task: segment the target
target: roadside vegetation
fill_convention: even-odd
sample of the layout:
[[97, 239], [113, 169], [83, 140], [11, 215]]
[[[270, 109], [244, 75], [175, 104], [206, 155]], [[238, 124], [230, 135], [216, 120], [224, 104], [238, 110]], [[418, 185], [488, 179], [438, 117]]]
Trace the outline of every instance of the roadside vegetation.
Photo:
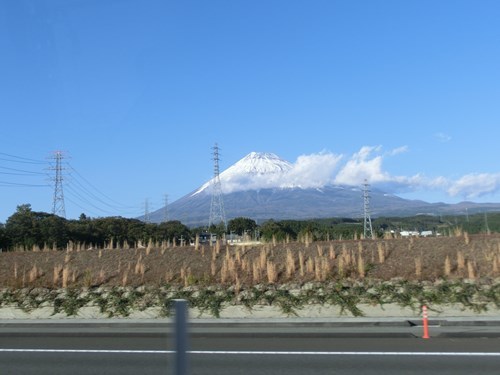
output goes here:
[[[383, 306], [393, 304], [417, 310], [424, 304], [437, 311], [443, 304], [454, 304], [476, 313], [500, 308], [500, 236], [496, 231], [499, 214], [488, 214], [486, 227], [485, 215], [451, 218], [422, 217], [374, 219], [377, 239], [362, 239], [362, 222], [349, 219], [338, 219], [311, 221], [269, 221], [260, 225], [246, 218], [233, 219], [229, 224], [228, 233], [238, 235], [238, 241], [225, 240], [222, 236], [215, 236], [216, 240], [204, 242], [200, 235], [202, 228], [191, 229], [176, 221], [159, 224], [146, 224], [134, 219], [110, 218], [67, 220], [45, 213], [33, 212], [28, 205], [19, 207], [2, 228], [1, 235], [3, 251], [0, 256], [0, 307], [13, 306], [28, 312], [48, 305], [54, 314], [77, 315], [82, 308], [92, 306], [107, 316], [128, 316], [134, 311], [155, 310], [158, 316], [167, 316], [173, 299], [184, 298], [201, 312], [218, 317], [229, 306], [243, 306], [250, 310], [258, 306], [276, 306], [286, 315], [297, 315], [306, 305], [337, 306], [342, 313], [355, 316], [363, 315], [362, 305]], [[402, 237], [397, 234], [402, 229], [417, 231], [432, 230], [432, 237]], [[259, 241], [254, 241], [257, 232]]]

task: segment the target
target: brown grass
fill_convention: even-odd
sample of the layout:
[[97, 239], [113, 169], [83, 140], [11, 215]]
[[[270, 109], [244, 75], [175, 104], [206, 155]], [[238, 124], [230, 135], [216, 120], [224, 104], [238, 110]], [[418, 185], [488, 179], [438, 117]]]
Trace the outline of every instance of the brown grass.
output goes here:
[[176, 284], [207, 282], [247, 285], [270, 282], [274, 283], [340, 280], [344, 278], [360, 279], [389, 280], [393, 278], [403, 278], [409, 280], [436, 280], [443, 277], [454, 279], [488, 277], [499, 278], [500, 235], [470, 235], [467, 244], [462, 233], [461, 238], [456, 236], [432, 238], [361, 240], [335, 240], [327, 242], [316, 242], [307, 248], [304, 243], [296, 242], [278, 244], [274, 247], [270, 244], [241, 247], [223, 245], [224, 253], [218, 253], [218, 246], [205, 247], [212, 255], [204, 257], [203, 246], [166, 247], [164, 243], [152, 243], [148, 252], [146, 247], [128, 249], [124, 248], [86, 250], [91, 246], [87, 244], [70, 244], [65, 251], [48, 250], [36, 252], [26, 251], [0, 253], [0, 285], [7, 287], [68, 287], [73, 285], [88, 286], [106, 285], [111, 286], [135, 286], [151, 284], [157, 285], [165, 282]]

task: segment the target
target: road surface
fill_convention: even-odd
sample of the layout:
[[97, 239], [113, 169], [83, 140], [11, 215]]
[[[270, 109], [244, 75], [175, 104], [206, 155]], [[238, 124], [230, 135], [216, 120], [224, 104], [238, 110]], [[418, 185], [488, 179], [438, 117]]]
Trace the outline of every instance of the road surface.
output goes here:
[[[279, 324], [256, 325], [248, 324], [237, 325], [213, 324], [206, 326], [200, 325], [191, 329], [189, 358], [190, 374], [267, 374], [420, 374], [498, 374], [500, 367], [500, 326], [485, 327], [477, 326], [431, 327], [431, 339], [421, 339], [419, 327], [399, 325], [339, 326]], [[0, 374], [25, 375], [54, 375], [61, 374], [82, 375], [108, 374], [112, 375], [171, 374], [174, 355], [172, 348], [172, 335], [169, 327], [165, 325], [118, 324], [112, 325], [87, 323], [79, 325], [55, 324], [0, 325]]]

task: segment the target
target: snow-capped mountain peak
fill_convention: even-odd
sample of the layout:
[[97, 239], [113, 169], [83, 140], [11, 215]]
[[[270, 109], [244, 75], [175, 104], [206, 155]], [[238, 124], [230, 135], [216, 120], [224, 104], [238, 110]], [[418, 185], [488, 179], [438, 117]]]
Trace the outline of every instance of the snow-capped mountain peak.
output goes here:
[[230, 167], [221, 174], [221, 180], [224, 176], [226, 178], [232, 175], [247, 174], [264, 174], [283, 173], [288, 171], [292, 168], [292, 164], [280, 158], [276, 155], [272, 153], [258, 152], [252, 152]]
[[[282, 176], [292, 169], [292, 164], [272, 153], [262, 152], [252, 152], [219, 174], [220, 179], [223, 192], [227, 193], [235, 191], [258, 189], [269, 187], [275, 187]], [[193, 195], [195, 195], [209, 188], [213, 179], [200, 187]]]

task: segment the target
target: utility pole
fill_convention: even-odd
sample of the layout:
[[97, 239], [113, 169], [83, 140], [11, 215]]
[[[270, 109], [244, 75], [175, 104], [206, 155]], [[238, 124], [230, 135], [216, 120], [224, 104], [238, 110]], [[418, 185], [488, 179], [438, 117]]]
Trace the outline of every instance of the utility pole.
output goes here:
[[168, 220], [168, 207], [167, 209], [168, 203], [168, 194], [164, 194], [164, 205], [163, 218], [163, 222], [167, 222]]
[[63, 176], [62, 172], [64, 168], [62, 166], [62, 162], [64, 158], [64, 155], [62, 151], [55, 151], [50, 158], [55, 160], [55, 165], [50, 167], [49, 169], [55, 171], [55, 177], [53, 178], [54, 184], [54, 189], [52, 209], [52, 214], [60, 216], [65, 218], [66, 217], [64, 197], [63, 188]]
[[363, 187], [363, 191], [364, 211], [364, 238], [366, 239], [368, 238], [373, 239], [373, 232], [371, 219], [370, 212], [370, 207], [369, 203], [370, 199], [369, 190], [369, 185], [366, 179], [365, 179]]
[[223, 201], [219, 167], [219, 148], [216, 142], [215, 145], [212, 149], [213, 149], [214, 172], [214, 177], [212, 180], [212, 190], [210, 212], [209, 223], [209, 227], [219, 224], [221, 222], [224, 224], [224, 228], [227, 228], [224, 206]]
[[144, 222], [146, 223], [150, 223], [150, 213], [149, 204], [149, 200], [150, 199], [146, 198], [144, 204]]

